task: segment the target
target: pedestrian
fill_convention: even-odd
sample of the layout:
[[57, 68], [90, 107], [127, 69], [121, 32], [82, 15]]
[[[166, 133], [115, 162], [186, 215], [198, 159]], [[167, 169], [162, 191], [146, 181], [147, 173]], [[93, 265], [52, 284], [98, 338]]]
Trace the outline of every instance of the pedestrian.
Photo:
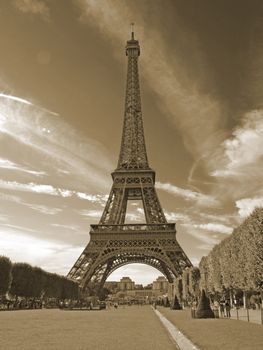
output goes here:
[[225, 306], [223, 301], [221, 299], [220, 304], [220, 315], [221, 317], [225, 317]]
[[213, 311], [215, 315], [215, 318], [219, 318], [219, 306], [220, 306], [218, 301], [214, 301], [213, 307]]
[[230, 311], [231, 307], [230, 309], [230, 305], [229, 301], [226, 301], [225, 305], [226, 313], [226, 317], [230, 318], [231, 316]]

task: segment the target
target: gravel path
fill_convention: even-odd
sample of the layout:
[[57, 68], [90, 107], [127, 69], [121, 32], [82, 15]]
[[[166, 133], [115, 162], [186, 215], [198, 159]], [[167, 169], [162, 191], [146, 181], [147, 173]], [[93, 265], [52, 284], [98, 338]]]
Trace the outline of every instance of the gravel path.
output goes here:
[[130, 307], [97, 311], [71, 311], [49, 310], [30, 310], [20, 311], [0, 312], [0, 349], [7, 350], [82, 350], [127, 350], [131, 349], [150, 350], [173, 350], [177, 349], [163, 325], [149, 306], [132, 306]]

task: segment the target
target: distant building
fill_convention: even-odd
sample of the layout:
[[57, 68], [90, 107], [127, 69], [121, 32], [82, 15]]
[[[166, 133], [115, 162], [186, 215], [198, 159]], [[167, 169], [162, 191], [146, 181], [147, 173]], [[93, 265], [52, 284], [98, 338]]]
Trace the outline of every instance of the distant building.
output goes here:
[[121, 297], [127, 300], [137, 299], [142, 300], [142, 299], [146, 300], [150, 300], [155, 299], [159, 296], [159, 292], [158, 290], [154, 291], [149, 289], [135, 289], [133, 290], [128, 290], [124, 292], [118, 292], [116, 295], [119, 297]]
[[169, 286], [169, 282], [167, 280], [164, 276], [159, 276], [153, 283], [149, 284], [145, 287], [141, 284], [137, 284], [128, 277], [122, 277], [120, 281], [105, 281], [104, 287], [110, 290], [111, 294], [116, 297], [120, 299], [129, 300], [143, 300], [147, 301], [155, 300], [163, 295], [168, 293]]
[[120, 281], [119, 283], [118, 281], [118, 288], [120, 291], [124, 291], [133, 290], [135, 289], [135, 282], [133, 281], [128, 277], [123, 277]]
[[135, 288], [136, 290], [140, 290], [144, 289], [143, 285], [141, 284], [135, 284]]
[[169, 282], [167, 280], [164, 276], [159, 276], [154, 282], [153, 280], [153, 285], [152, 289], [155, 291], [157, 290], [161, 293], [167, 293], [168, 289]]
[[153, 284], [151, 283], [147, 285], [143, 288], [147, 290], [152, 290], [153, 288]]

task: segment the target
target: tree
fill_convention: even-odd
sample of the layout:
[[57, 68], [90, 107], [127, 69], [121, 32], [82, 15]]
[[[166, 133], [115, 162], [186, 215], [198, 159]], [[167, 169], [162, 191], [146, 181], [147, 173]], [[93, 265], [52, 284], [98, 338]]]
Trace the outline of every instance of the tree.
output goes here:
[[193, 298], [195, 300], [199, 298], [200, 292], [199, 286], [200, 282], [200, 271], [198, 267], [191, 267], [189, 270], [189, 292]]
[[36, 267], [32, 267], [31, 265], [24, 263], [14, 263], [12, 270], [12, 276], [13, 278], [10, 290], [10, 292], [12, 295], [24, 297], [39, 298], [44, 294], [44, 290], [47, 278], [47, 273], [40, 268]]
[[59, 276], [61, 285], [61, 288], [60, 299], [78, 299], [78, 288], [79, 288], [77, 283], [71, 280], [70, 280], [63, 276]]
[[244, 258], [246, 259], [245, 274], [246, 287], [256, 290], [261, 291], [263, 290], [263, 208], [256, 208], [253, 212], [244, 222], [241, 226], [240, 239], [244, 247]]
[[184, 301], [187, 302], [188, 302], [190, 298], [189, 285], [189, 268], [187, 268], [183, 271], [182, 276], [182, 296]]
[[210, 301], [206, 294], [204, 290], [202, 290], [202, 292], [201, 296], [196, 312], [196, 318], [214, 318], [214, 314], [210, 306]]
[[181, 310], [182, 308], [176, 295], [175, 293], [174, 299], [171, 305], [171, 309], [174, 310]]
[[33, 268], [29, 264], [23, 263], [15, 263], [14, 265], [13, 263], [12, 273], [12, 277], [13, 277], [11, 286], [10, 291], [11, 294], [15, 296], [32, 297], [33, 291]]
[[110, 290], [104, 287], [100, 289], [98, 294], [99, 300], [103, 301], [106, 300], [107, 296], [110, 294]]
[[207, 256], [201, 259], [199, 266], [201, 277], [200, 288], [210, 293], [220, 292], [230, 296], [232, 292], [240, 294], [240, 290], [247, 292], [253, 290], [263, 293], [263, 208], [256, 208], [253, 212], [240, 226], [234, 229], [232, 234], [215, 247]]
[[182, 279], [183, 278], [179, 277], [175, 279], [175, 294], [177, 295], [179, 302], [182, 302], [183, 296], [183, 288]]
[[12, 268], [12, 264], [9, 258], [2, 256], [0, 256], [0, 296], [6, 294], [10, 286], [12, 278], [11, 272]]
[[222, 279], [222, 270], [220, 257], [221, 255], [221, 249], [220, 245], [216, 245], [213, 249], [210, 255], [211, 258], [210, 263], [209, 276], [210, 274], [210, 286], [209, 290], [215, 292], [222, 292], [223, 288]]
[[63, 290], [62, 292], [63, 287], [62, 277], [56, 274], [52, 273], [47, 273], [47, 276], [46, 281], [44, 287], [44, 296], [48, 298], [64, 299], [63, 298]]
[[207, 284], [208, 276], [208, 261], [207, 257], [202, 257], [202, 258], [199, 264], [200, 276], [200, 289], [203, 290], [207, 291], [208, 287], [208, 282]]
[[163, 303], [164, 307], [170, 307], [170, 303], [168, 297], [167, 296], [163, 299]]

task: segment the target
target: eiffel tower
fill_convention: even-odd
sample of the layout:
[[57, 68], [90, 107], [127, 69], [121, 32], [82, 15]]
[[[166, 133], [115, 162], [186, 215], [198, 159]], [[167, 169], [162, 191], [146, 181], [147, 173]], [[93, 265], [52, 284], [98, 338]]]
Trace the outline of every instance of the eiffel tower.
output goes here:
[[[113, 184], [104, 210], [98, 225], [91, 225], [90, 234], [90, 241], [68, 274], [68, 278], [72, 279], [78, 282], [83, 291], [88, 290], [90, 286], [97, 286], [98, 290], [102, 288], [108, 276], [119, 267], [132, 263], [141, 263], [149, 265], [155, 268], [165, 275], [171, 284], [175, 277], [181, 274], [183, 269], [192, 265], [190, 261], [176, 240], [176, 232], [175, 223], [167, 223], [155, 189], [155, 171], [149, 167], [147, 156], [144, 136], [139, 83], [138, 60], [140, 53], [139, 41], [134, 39], [134, 32], [132, 28], [131, 39], [127, 41], [126, 52], [128, 59], [128, 65], [125, 106], [123, 130], [120, 153], [117, 168], [112, 174]], [[142, 200], [146, 223], [140, 224], [125, 224], [127, 204], [131, 200]]]

